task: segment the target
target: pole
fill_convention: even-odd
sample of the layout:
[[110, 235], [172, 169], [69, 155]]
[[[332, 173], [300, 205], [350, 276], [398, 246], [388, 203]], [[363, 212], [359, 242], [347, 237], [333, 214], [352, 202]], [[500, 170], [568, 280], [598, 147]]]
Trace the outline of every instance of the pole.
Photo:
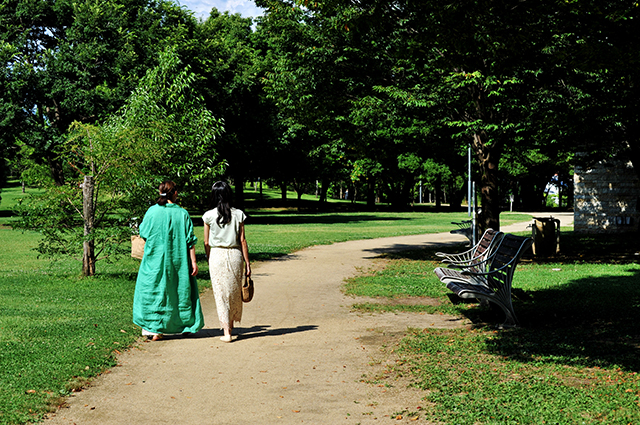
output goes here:
[[473, 203], [472, 225], [472, 246], [476, 246], [477, 232], [477, 221], [475, 191], [475, 182], [473, 182], [472, 185], [472, 193], [470, 199], [473, 199], [472, 203]]
[[468, 204], [468, 216], [470, 217], [472, 213], [471, 206], [472, 201], [471, 198], [472, 194], [471, 181], [471, 147], [469, 144], [468, 151], [468, 194], [467, 198]]

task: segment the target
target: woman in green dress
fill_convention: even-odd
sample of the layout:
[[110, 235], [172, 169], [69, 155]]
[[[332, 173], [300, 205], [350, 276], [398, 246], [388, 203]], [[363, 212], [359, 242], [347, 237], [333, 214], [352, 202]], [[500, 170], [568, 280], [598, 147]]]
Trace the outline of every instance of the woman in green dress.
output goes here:
[[133, 304], [133, 323], [142, 328], [142, 334], [151, 337], [154, 341], [161, 339], [163, 334], [188, 333], [195, 333], [203, 327], [204, 321], [199, 298], [196, 277], [199, 268], [196, 263], [195, 246], [197, 239], [193, 231], [193, 224], [188, 212], [175, 203], [178, 195], [175, 183], [171, 181], [164, 181], [159, 188], [159, 197], [156, 204], [147, 211], [140, 226], [140, 235], [145, 241], [144, 253], [137, 278]]

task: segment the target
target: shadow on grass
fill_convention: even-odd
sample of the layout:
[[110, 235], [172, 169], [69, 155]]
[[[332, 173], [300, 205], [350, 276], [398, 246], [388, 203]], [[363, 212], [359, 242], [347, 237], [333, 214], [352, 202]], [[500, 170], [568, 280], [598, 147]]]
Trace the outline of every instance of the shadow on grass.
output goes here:
[[[266, 261], [280, 258], [289, 255], [289, 253], [283, 252], [250, 252], [249, 254], [251, 262], [260, 261]], [[196, 259], [199, 264], [207, 264], [206, 254], [202, 253], [203, 254], [196, 254]], [[209, 278], [208, 269], [204, 269], [201, 267], [197, 277], [200, 279], [206, 278], [207, 279]]]
[[[629, 371], [640, 372], [640, 290], [640, 271], [634, 269], [631, 276], [610, 276], [579, 279], [557, 288], [530, 292], [515, 291], [513, 303], [521, 327], [497, 333], [495, 338], [487, 342], [488, 350], [494, 354], [524, 362], [539, 362], [586, 367], [618, 367]], [[467, 316], [474, 322], [501, 323], [505, 316], [498, 308], [479, 309]]]
[[281, 215], [270, 213], [253, 213], [247, 220], [248, 225], [258, 224], [263, 225], [294, 225], [317, 224], [343, 224], [374, 221], [407, 221], [411, 219], [399, 217], [388, 215], [390, 216], [368, 215], [370, 214], [345, 215], [326, 214], [318, 215]]
[[[525, 291], [517, 287], [513, 289], [513, 306], [520, 324], [519, 328], [497, 332], [487, 343], [488, 350], [493, 354], [527, 363], [541, 363], [586, 367], [617, 367], [634, 372], [640, 372], [640, 272], [637, 268], [630, 266], [627, 274], [590, 277], [571, 280], [561, 286], [545, 289]], [[459, 312], [473, 322], [475, 327], [491, 330], [504, 321], [504, 312], [491, 303], [489, 308], [465, 308], [463, 302], [454, 295], [451, 300], [460, 304]], [[576, 245], [566, 250], [574, 254], [564, 258], [571, 264], [598, 251], [594, 244], [601, 247], [610, 246], [610, 239], [589, 238], [595, 240], [588, 243], [578, 243], [581, 239], [576, 239]], [[427, 261], [438, 261], [434, 249], [423, 249], [385, 254], [387, 258]], [[618, 263], [631, 263], [623, 260], [625, 251], [630, 252], [628, 241], [624, 246], [609, 250], [608, 254], [621, 259]], [[455, 248], [447, 247], [447, 252], [455, 252]]]

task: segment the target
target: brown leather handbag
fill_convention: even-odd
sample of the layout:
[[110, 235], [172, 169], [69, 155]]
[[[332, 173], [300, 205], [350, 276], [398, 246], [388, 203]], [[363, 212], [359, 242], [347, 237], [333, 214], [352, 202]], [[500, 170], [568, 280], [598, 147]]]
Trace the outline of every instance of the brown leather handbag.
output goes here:
[[244, 283], [242, 287], [242, 301], [246, 303], [251, 301], [253, 297], [254, 293], [254, 284], [251, 278], [247, 276]]

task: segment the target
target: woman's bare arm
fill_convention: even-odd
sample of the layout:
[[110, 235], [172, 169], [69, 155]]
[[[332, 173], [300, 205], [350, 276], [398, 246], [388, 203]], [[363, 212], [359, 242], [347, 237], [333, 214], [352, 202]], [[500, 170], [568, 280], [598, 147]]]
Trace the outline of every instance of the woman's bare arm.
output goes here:
[[209, 260], [210, 252], [209, 237], [210, 231], [210, 227], [206, 222], [204, 225], [204, 238], [203, 236], [204, 243], [205, 253], [207, 260]]
[[244, 223], [240, 223], [240, 238], [242, 254], [244, 259], [246, 269], [245, 271], [247, 277], [251, 276], [251, 268], [249, 258], [248, 244], [247, 243], [245, 233]]

